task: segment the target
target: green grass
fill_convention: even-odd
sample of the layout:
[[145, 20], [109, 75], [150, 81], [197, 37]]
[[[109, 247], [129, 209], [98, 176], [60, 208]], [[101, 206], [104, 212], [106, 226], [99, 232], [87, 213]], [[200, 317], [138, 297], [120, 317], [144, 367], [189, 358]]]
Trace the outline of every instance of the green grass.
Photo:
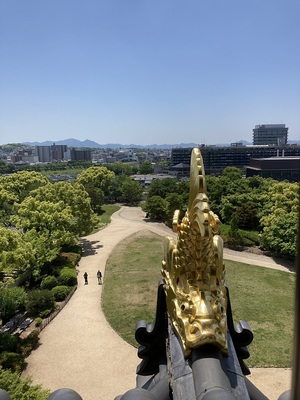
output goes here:
[[100, 222], [97, 230], [102, 229], [108, 224], [110, 223], [111, 219], [111, 215], [120, 209], [120, 206], [107, 204], [107, 205], [100, 206], [102, 211], [100, 215]]
[[[250, 357], [246, 364], [252, 367], [256, 366], [267, 367], [290, 367], [292, 347], [294, 292], [295, 276], [288, 273], [231, 261], [225, 261], [226, 269], [226, 279], [229, 287], [234, 319], [236, 321], [243, 319], [248, 322], [254, 334], [254, 341], [249, 347]], [[151, 324], [155, 316], [157, 285], [160, 278], [161, 262], [163, 258], [162, 238], [152, 233], [146, 232], [140, 232], [131, 236], [116, 246], [108, 260], [105, 271], [105, 281], [102, 299], [103, 308], [107, 319], [113, 328], [128, 342], [138, 347], [134, 337], [135, 325], [142, 318]]]

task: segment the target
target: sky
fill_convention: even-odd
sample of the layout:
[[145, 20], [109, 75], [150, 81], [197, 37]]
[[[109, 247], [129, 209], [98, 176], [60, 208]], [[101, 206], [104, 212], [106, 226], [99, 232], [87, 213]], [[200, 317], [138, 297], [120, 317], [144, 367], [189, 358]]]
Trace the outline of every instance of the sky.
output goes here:
[[252, 141], [252, 129], [259, 124], [286, 124], [289, 129], [289, 140], [300, 140], [300, 2], [296, 0], [35, 0], [0, 0], [0, 144], [51, 140], [56, 141], [71, 138], [82, 140], [89, 139], [101, 144], [115, 143], [144, 145], [149, 144], [174, 144], [185, 143], [208, 144], [230, 143], [242, 140]]

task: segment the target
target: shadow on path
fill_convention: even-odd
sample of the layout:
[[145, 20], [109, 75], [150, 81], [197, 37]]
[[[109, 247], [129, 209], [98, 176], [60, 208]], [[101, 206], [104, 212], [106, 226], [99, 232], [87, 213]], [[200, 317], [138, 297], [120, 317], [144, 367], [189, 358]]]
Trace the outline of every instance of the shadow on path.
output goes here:
[[88, 240], [84, 238], [83, 238], [79, 241], [79, 245], [82, 247], [83, 251], [82, 257], [92, 256], [93, 255], [97, 254], [97, 249], [103, 248], [103, 245], [97, 244], [101, 242], [96, 240], [92, 241]]

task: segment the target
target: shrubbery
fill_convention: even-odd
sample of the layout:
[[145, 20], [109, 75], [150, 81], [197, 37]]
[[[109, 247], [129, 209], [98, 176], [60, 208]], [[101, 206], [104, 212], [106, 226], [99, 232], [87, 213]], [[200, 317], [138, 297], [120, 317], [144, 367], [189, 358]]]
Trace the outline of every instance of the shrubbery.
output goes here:
[[2, 323], [5, 323], [17, 314], [17, 312], [24, 311], [25, 309], [25, 302], [27, 298], [26, 294], [25, 289], [18, 287], [14, 287], [10, 288], [2, 288], [0, 292], [0, 318], [2, 319]]
[[47, 315], [51, 313], [55, 308], [55, 303], [53, 293], [50, 292], [52, 291], [45, 289], [41, 289], [43, 290], [34, 290], [28, 293], [28, 297], [27, 310], [29, 315], [34, 317], [38, 316], [42, 317]]
[[4, 333], [0, 334], [0, 353], [4, 351], [12, 352], [16, 352], [18, 348], [19, 344], [17, 337], [7, 333]]
[[69, 286], [73, 286], [77, 285], [77, 274], [75, 268], [65, 267], [60, 271], [59, 281], [61, 285]]
[[8, 393], [12, 400], [46, 400], [50, 394], [48, 391], [42, 389], [41, 385], [31, 385], [31, 380], [27, 378], [27, 379], [22, 380], [17, 372], [12, 372], [8, 370], [3, 370], [0, 365], [0, 388], [4, 390]]
[[35, 320], [35, 326], [38, 327], [42, 324], [43, 319], [39, 317], [38, 316]]
[[63, 285], [59, 286], [57, 286], [52, 289], [51, 292], [53, 293], [55, 301], [62, 301], [66, 298], [69, 293], [69, 289], [67, 286]]
[[37, 345], [39, 341], [39, 334], [38, 330], [34, 330], [25, 338], [20, 340], [20, 346], [23, 357], [27, 357], [34, 348], [36, 348]]
[[20, 372], [22, 369], [24, 361], [24, 357], [20, 353], [4, 351], [0, 355], [0, 365], [5, 369], [9, 369], [12, 371], [16, 371]]
[[40, 284], [41, 289], [46, 289], [50, 290], [56, 286], [58, 285], [58, 281], [56, 277], [51, 275], [49, 275], [42, 280], [41, 285]]

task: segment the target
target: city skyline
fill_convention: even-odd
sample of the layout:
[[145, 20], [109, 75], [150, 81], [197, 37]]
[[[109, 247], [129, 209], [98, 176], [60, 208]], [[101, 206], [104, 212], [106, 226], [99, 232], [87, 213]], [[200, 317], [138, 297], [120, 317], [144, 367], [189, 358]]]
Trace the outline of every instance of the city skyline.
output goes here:
[[14, 0], [3, 0], [0, 5], [0, 144], [12, 143], [54, 141], [72, 138], [82, 141], [89, 139], [100, 144], [113, 143], [145, 145], [149, 144], [196, 143], [211, 144], [236, 142], [242, 140], [252, 142], [252, 129], [258, 124], [285, 124], [289, 129], [288, 140], [300, 140], [300, 55], [297, 49], [300, 30], [298, 19], [300, 4], [294, 0], [241, 3], [237, 0], [226, 2], [217, 1], [210, 3], [193, 0], [184, 3], [178, 0], [152, 1], [87, 1], [75, 0], [43, 2]]

